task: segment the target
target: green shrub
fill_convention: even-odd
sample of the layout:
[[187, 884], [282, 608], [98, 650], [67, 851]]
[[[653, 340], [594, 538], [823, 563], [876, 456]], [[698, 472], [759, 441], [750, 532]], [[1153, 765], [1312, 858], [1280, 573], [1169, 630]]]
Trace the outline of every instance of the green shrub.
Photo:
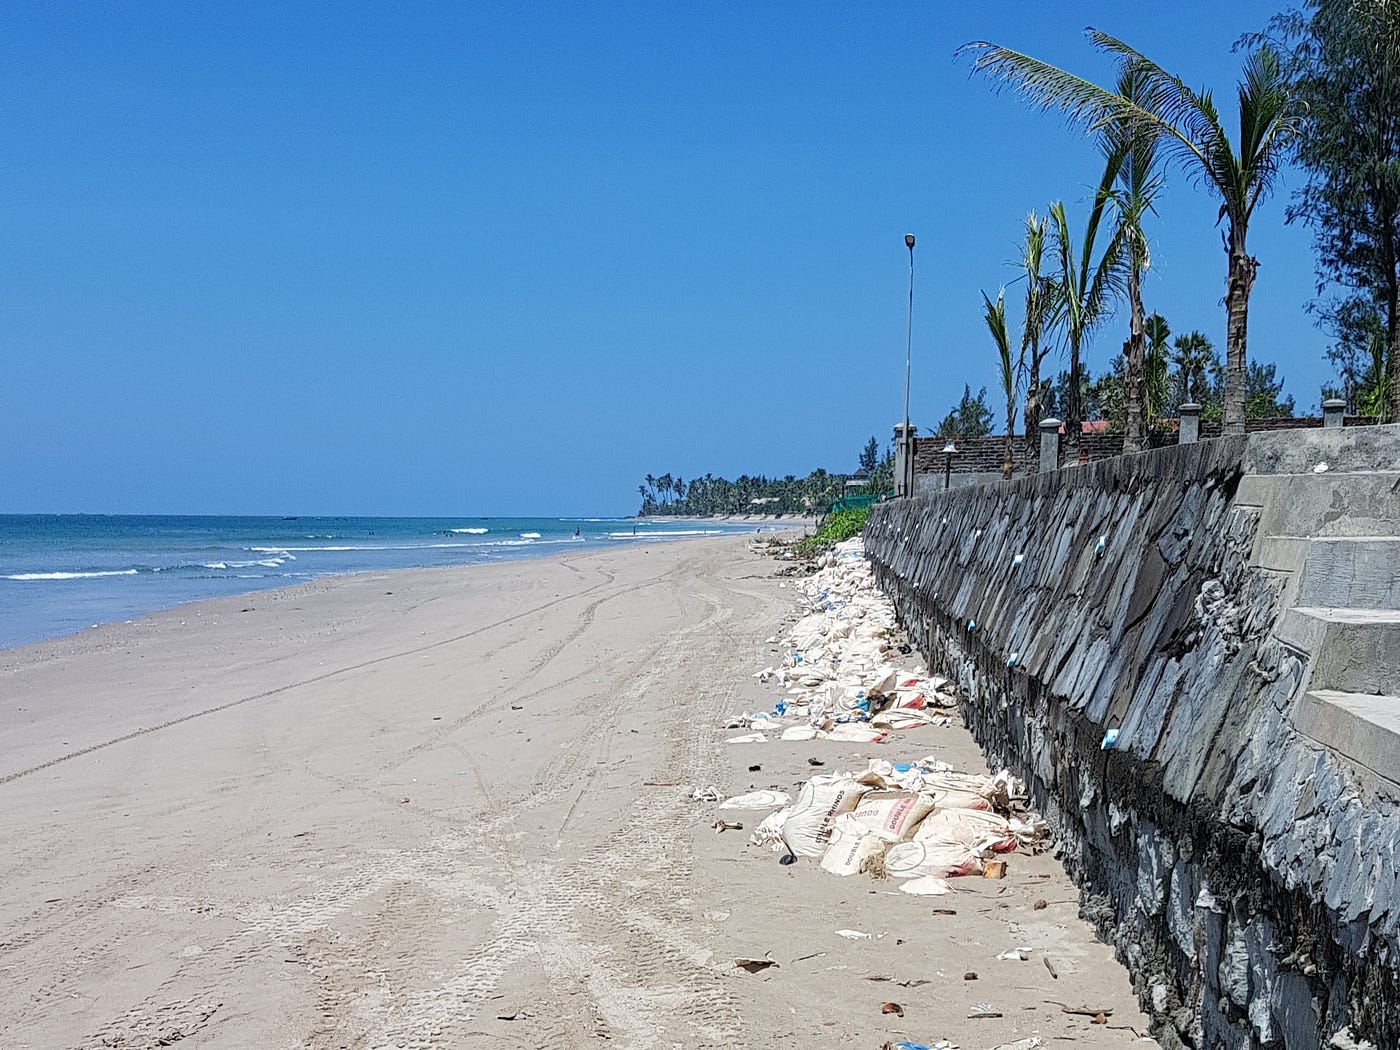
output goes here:
[[799, 553], [813, 553], [825, 549], [859, 534], [865, 525], [868, 515], [868, 508], [835, 511], [826, 518], [821, 528], [814, 536], [806, 538], [794, 546]]

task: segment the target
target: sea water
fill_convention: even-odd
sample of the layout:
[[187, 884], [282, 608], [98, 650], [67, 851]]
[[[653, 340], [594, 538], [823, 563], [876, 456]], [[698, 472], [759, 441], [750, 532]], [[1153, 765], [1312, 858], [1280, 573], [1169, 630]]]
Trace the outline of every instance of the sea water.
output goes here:
[[103, 623], [122, 621], [191, 601], [275, 588], [333, 574], [486, 563], [643, 541], [664, 541], [753, 530], [756, 526], [702, 521], [638, 521], [616, 518], [430, 518], [45, 515], [0, 515], [0, 649], [56, 637]]

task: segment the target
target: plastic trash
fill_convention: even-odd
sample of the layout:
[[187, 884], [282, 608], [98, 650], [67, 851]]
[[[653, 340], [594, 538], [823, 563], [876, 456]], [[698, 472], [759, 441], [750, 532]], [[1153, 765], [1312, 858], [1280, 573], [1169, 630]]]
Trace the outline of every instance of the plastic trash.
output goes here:
[[1105, 732], [1104, 736], [1101, 743], [1101, 750], [1109, 750], [1115, 748], [1119, 738], [1120, 732], [1119, 728], [1111, 728]]
[[1328, 464], [1325, 462], [1320, 462], [1311, 469], [1314, 474], [1321, 474], [1326, 472], [1330, 469]]
[[840, 936], [849, 940], [860, 940], [871, 939], [871, 934], [861, 931], [850, 929], [840, 929], [835, 931], [836, 935]]
[[767, 743], [767, 738], [763, 732], [755, 732], [730, 738], [726, 742], [731, 744], [752, 743]]

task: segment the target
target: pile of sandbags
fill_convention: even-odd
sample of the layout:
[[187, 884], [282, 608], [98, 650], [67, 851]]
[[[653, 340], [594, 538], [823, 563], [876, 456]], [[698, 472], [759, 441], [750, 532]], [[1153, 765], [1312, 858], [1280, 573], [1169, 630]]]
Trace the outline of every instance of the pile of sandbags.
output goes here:
[[[904, 879], [945, 878], [982, 873], [988, 860], [1020, 848], [1039, 849], [1047, 832], [1043, 820], [1024, 813], [1025, 785], [1005, 770], [993, 776], [959, 773], [932, 758], [902, 764], [870, 759], [866, 770], [814, 776], [804, 786], [797, 800], [762, 820], [750, 841], [796, 857], [820, 858], [822, 869], [842, 877], [862, 873]], [[914, 892], [937, 892], [932, 886], [923, 886]]]
[[[863, 873], [906, 880], [900, 888], [916, 893], [944, 893], [942, 879], [984, 872], [999, 855], [1021, 848], [1040, 849], [1047, 831], [1043, 820], [1026, 813], [1027, 787], [1005, 769], [994, 775], [962, 773], [931, 757], [903, 763], [870, 758], [865, 769], [812, 776], [792, 803], [774, 798], [763, 808], [776, 809], [757, 826], [751, 841], [783, 853], [786, 863], [801, 857], [819, 858], [824, 870], [843, 877]], [[893, 604], [878, 590], [859, 537], [841, 544], [823, 558], [819, 570], [799, 586], [811, 607], [785, 635], [786, 651], [780, 666], [765, 668], [756, 677], [786, 686], [786, 696], [770, 711], [736, 716], [726, 727], [745, 730], [730, 743], [825, 739], [857, 743], [885, 743], [898, 731], [951, 721], [942, 711], [957, 704], [948, 679], [910, 671], [905, 660], [910, 647], [899, 645]]]
[[895, 643], [897, 628], [893, 605], [877, 588], [859, 537], [840, 544], [823, 558], [820, 570], [799, 585], [812, 610], [796, 622], [783, 639], [786, 651], [780, 666], [765, 668], [754, 675], [762, 682], [776, 681], [788, 694], [770, 712], [740, 715], [726, 727], [752, 730], [731, 740], [736, 743], [764, 742], [774, 733], [785, 739], [831, 738], [848, 742], [884, 742], [891, 733], [927, 725], [949, 725], [950, 719], [942, 711], [957, 704], [948, 680], [940, 676], [927, 677], [906, 667], [910, 648]]

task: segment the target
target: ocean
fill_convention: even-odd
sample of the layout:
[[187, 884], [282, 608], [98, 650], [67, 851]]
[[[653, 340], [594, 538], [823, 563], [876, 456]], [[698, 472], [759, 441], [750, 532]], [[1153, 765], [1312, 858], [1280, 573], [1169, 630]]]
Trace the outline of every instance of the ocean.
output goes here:
[[609, 547], [641, 541], [658, 542], [755, 530], [755, 525], [682, 520], [642, 522], [617, 518], [424, 518], [54, 515], [0, 515], [0, 649], [58, 637], [105, 623], [125, 621], [191, 601], [288, 586], [314, 578], [344, 573], [476, 564], [547, 555], [573, 549]]

